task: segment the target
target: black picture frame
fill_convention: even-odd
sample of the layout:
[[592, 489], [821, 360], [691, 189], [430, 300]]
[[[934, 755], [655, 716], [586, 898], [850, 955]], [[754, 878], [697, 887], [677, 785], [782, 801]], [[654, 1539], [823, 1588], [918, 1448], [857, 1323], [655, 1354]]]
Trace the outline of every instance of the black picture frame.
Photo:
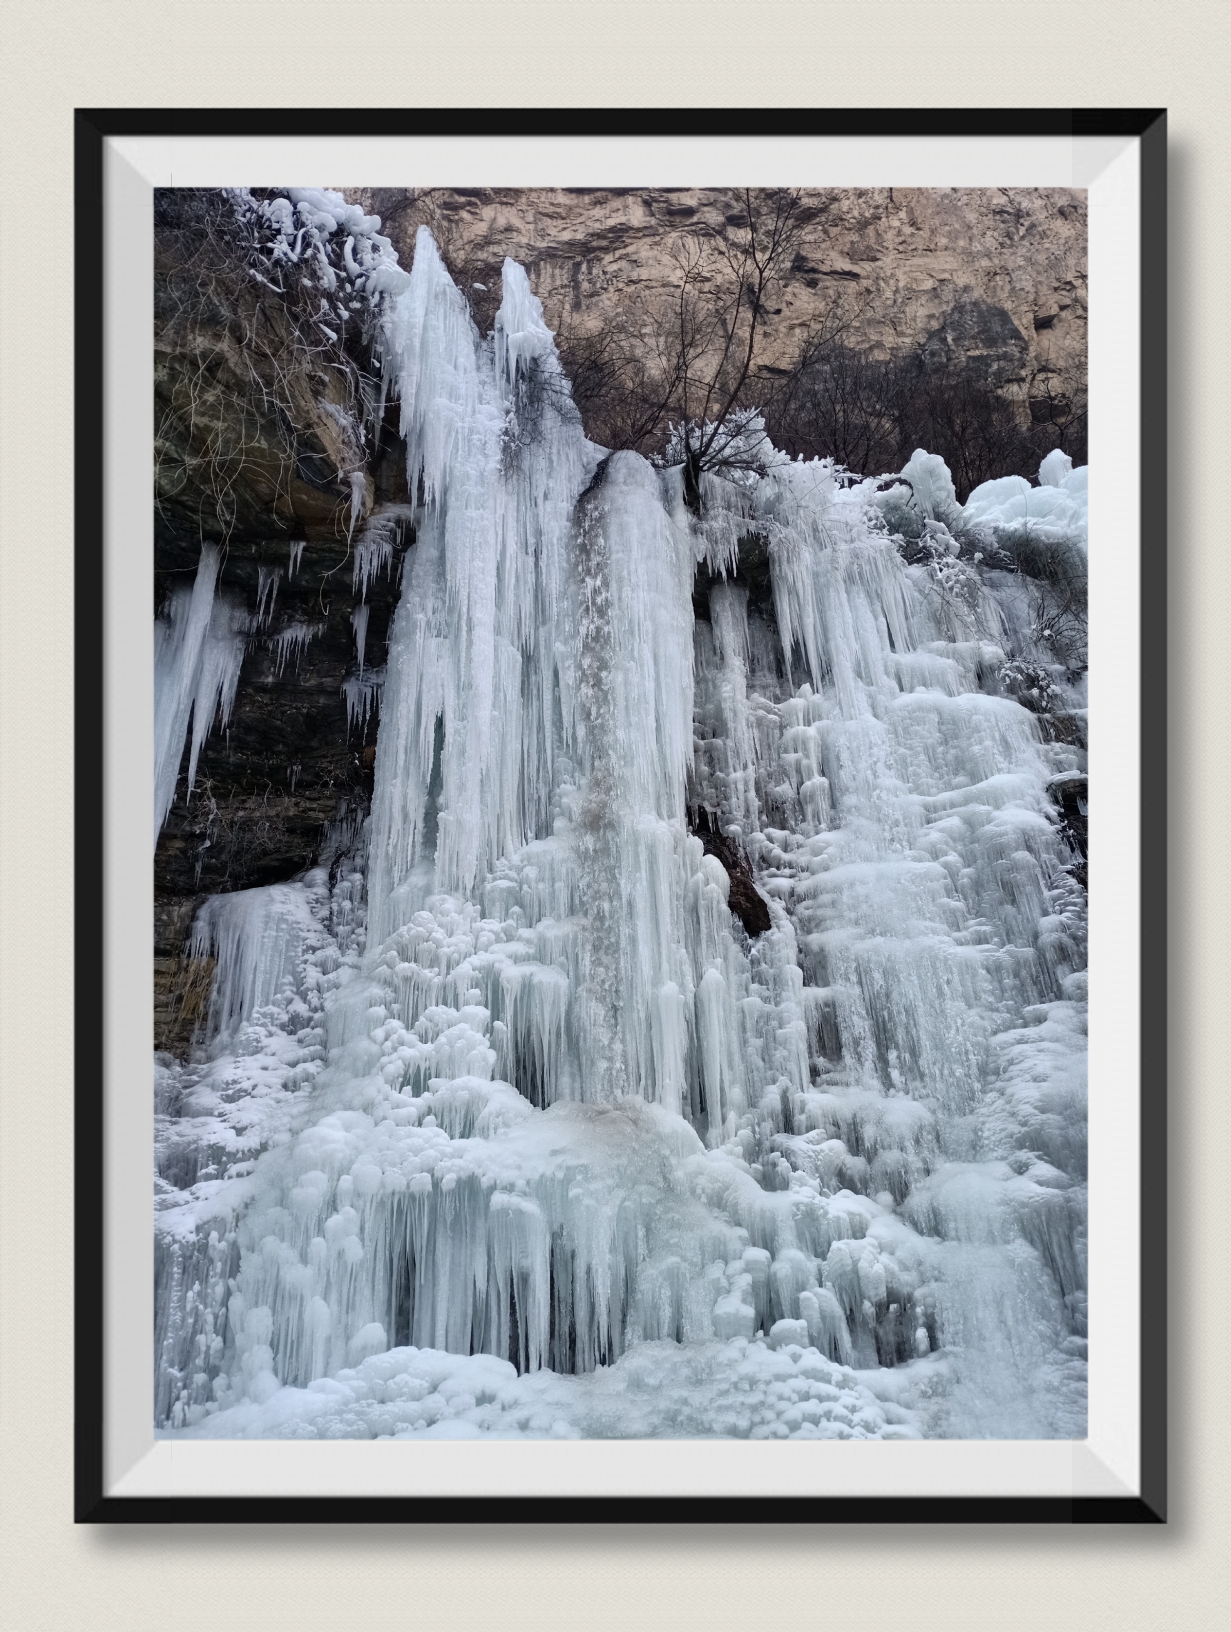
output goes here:
[[[104, 446], [97, 429], [104, 421], [104, 146], [109, 138], [137, 136], [627, 135], [649, 137], [757, 134], [779, 136], [1107, 136], [1140, 138], [1140, 576], [1143, 629], [1147, 618], [1153, 661], [1142, 677], [1138, 728], [1155, 764], [1165, 761], [1166, 717], [1165, 655], [1158, 649], [1166, 623], [1166, 113], [1158, 109], [742, 109], [738, 110], [196, 109], [78, 109], [75, 126], [75, 615], [75, 1136], [75, 1519], [77, 1523], [410, 1522], [719, 1522], [731, 1519], [730, 1497], [541, 1497], [192, 1496], [118, 1497], [104, 1493], [104, 1382], [98, 1340], [104, 1314], [108, 1242], [104, 1226], [104, 1102], [99, 1090], [99, 1040], [104, 1036], [106, 993], [96, 974], [98, 928], [108, 907], [103, 884], [103, 833], [97, 798], [104, 774]], [[1141, 1322], [1139, 1356], [1153, 1383], [1140, 1408], [1140, 1494], [1133, 1496], [760, 1497], [741, 1508], [740, 1519], [766, 1523], [835, 1522], [1162, 1523], [1167, 1514], [1166, 1336]], [[1166, 1280], [1165, 1198], [1159, 1194], [1167, 1130], [1166, 1018], [1154, 1001], [1142, 1001], [1140, 1037], [1141, 1186], [1148, 1162], [1153, 1204], [1140, 1238], [1140, 1291], [1156, 1308]], [[1166, 853], [1166, 801], [1140, 792], [1142, 868], [1139, 973], [1143, 998], [1166, 989], [1167, 903], [1157, 888], [1157, 866], [1144, 878], [1145, 858]]]

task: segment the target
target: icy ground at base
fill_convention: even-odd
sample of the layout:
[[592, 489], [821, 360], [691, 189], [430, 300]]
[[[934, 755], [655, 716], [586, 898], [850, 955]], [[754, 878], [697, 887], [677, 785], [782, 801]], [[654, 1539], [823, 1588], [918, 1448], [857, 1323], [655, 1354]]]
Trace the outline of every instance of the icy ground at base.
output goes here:
[[683, 1346], [664, 1341], [642, 1343], [614, 1365], [576, 1377], [543, 1370], [520, 1375], [511, 1363], [489, 1355], [462, 1356], [439, 1350], [394, 1349], [303, 1388], [280, 1388], [260, 1404], [249, 1400], [202, 1420], [183, 1437], [292, 1438], [627, 1438], [700, 1437], [850, 1439], [919, 1437], [911, 1414], [890, 1401], [881, 1401], [861, 1378], [809, 1348], [740, 1339]]
[[[764, 474], [704, 478], [701, 519], [684, 508], [679, 472], [586, 441], [525, 273], [508, 261], [494, 334], [481, 338], [426, 232], [408, 276], [393, 264], [372, 221], [332, 195], [304, 191], [282, 210], [289, 244], [347, 236], [346, 262], [378, 289], [388, 387], [400, 403], [417, 512], [381, 682], [361, 703], [379, 711], [374, 802], [361, 830], [342, 823], [304, 879], [209, 899], [196, 921], [193, 952], [216, 960], [208, 1021], [195, 1059], [157, 1062], [155, 1420], [163, 1432], [231, 1436], [431, 1434], [1079, 1437], [1085, 1432], [1085, 896], [1051, 788], [1083, 785], [1084, 658], [1058, 659], [1062, 612], [1085, 590], [1085, 474], [1051, 454], [1036, 487], [1013, 476], [977, 489], [962, 508], [943, 460], [919, 450], [892, 486], [775, 455], [753, 415], [741, 433], [762, 449]], [[197, 590], [184, 591], [160, 643], [160, 821], [171, 763], [235, 694], [241, 612], [214, 606], [217, 563], [204, 552]], [[373, 660], [363, 594], [390, 561], [376, 517], [355, 579], [358, 662]], [[740, 887], [760, 898], [754, 931], [732, 910]], [[1066, 604], [1039, 599], [1039, 552]]]

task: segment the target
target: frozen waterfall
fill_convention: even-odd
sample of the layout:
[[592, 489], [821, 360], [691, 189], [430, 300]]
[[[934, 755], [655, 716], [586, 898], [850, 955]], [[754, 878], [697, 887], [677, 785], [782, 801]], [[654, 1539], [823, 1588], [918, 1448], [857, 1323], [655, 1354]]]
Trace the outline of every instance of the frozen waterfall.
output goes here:
[[[387, 388], [399, 400], [415, 526], [384, 672], [372, 808], [363, 833], [333, 832], [318, 870], [285, 884], [210, 899], [197, 920], [194, 950], [217, 959], [209, 1021], [194, 1063], [158, 1062], [156, 1420], [165, 1431], [236, 1436], [474, 1434], [1077, 1437], [1085, 1433], [1085, 897], [1049, 784], [1084, 772], [1082, 679], [1042, 644], [1013, 551], [1046, 541], [1084, 571], [1085, 475], [1050, 455], [1037, 488], [1015, 477], [988, 484], [960, 507], [942, 461], [918, 452], [897, 486], [855, 481], [826, 461], [792, 462], [766, 448], [762, 476], [704, 477], [700, 522], [683, 505], [680, 471], [589, 443], [524, 271], [505, 261], [502, 306], [485, 339], [423, 228], [410, 273], [391, 286], [382, 339]], [[196, 585], [171, 606], [160, 651], [156, 828], [167, 811], [191, 713], [194, 745], [234, 697], [243, 645], [237, 615], [215, 600], [216, 552], [203, 551]], [[1037, 670], [1070, 727], [1057, 732], [1012, 689]], [[761, 894], [770, 927], [751, 936], [732, 906], [737, 887]]]

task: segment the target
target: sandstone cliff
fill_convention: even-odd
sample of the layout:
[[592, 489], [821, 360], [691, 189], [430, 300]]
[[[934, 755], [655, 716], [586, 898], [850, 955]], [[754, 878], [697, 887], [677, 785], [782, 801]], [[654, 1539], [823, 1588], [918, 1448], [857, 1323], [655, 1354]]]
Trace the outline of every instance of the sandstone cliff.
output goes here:
[[[807, 242], [791, 268], [772, 327], [769, 362], [788, 362], [809, 322], [839, 301], [848, 319], [851, 344], [884, 358], [922, 347], [939, 360], [969, 360], [986, 369], [1023, 416], [1045, 417], [1051, 402], [1085, 397], [1087, 319], [1087, 216], [1085, 191], [1061, 189], [880, 189], [807, 191]], [[405, 264], [410, 260], [417, 225], [429, 224], [449, 262], [470, 286], [479, 319], [498, 301], [500, 266], [505, 255], [522, 262], [554, 328], [598, 328], [630, 299], [667, 300], [678, 276], [674, 256], [682, 239], [699, 228], [719, 228], [740, 210], [739, 194], [716, 190], [439, 189], [425, 192], [372, 188], [347, 195], [381, 217]]]

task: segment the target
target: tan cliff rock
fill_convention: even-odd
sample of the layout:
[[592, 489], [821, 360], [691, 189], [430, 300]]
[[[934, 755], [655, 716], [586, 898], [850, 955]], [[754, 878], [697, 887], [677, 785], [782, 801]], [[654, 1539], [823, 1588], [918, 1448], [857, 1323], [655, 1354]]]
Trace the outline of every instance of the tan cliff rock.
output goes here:
[[[836, 304], [843, 313], [850, 344], [888, 358], [924, 345], [935, 356], [974, 361], [987, 369], [1024, 418], [1051, 396], [1072, 400], [1085, 394], [1087, 330], [1087, 216], [1085, 191], [1065, 189], [881, 189], [806, 191], [807, 237], [785, 281], [770, 333], [769, 363], [789, 364], [807, 327]], [[346, 195], [380, 217], [404, 264], [410, 265], [417, 226], [430, 225], [450, 266], [467, 285], [481, 323], [498, 304], [500, 267], [506, 254], [524, 264], [552, 327], [597, 328], [630, 299], [652, 305], [668, 300], [679, 277], [674, 255], [689, 233], [720, 227], [741, 208], [738, 192], [716, 190], [439, 189], [423, 192], [371, 188]]]

